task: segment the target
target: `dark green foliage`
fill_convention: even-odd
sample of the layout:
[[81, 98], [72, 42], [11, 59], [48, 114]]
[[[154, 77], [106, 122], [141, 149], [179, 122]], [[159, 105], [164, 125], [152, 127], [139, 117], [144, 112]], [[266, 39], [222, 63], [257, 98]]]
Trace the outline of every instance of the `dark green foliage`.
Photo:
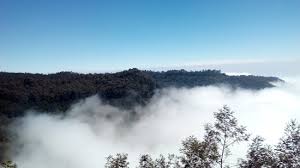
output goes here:
[[20, 116], [28, 109], [35, 109], [39, 111], [55, 112], [56, 111], [65, 111], [69, 108], [71, 104], [83, 98], [97, 94], [107, 103], [124, 108], [128, 108], [138, 104], [145, 104], [148, 99], [151, 98], [156, 87], [154, 80], [146, 74], [136, 69], [130, 69], [130, 70], [112, 74], [81, 74], [69, 72], [62, 72], [54, 74], [45, 75], [39, 74], [17, 73], [0, 73], [0, 113], [10, 117]]
[[7, 158], [7, 153], [6, 149], [8, 148], [10, 144], [10, 140], [12, 139], [12, 136], [8, 129], [8, 125], [12, 122], [12, 119], [8, 118], [5, 116], [0, 114], [0, 162]]
[[137, 104], [144, 105], [151, 98], [154, 93], [155, 89], [167, 87], [190, 87], [226, 84], [234, 88], [238, 87], [250, 89], [260, 89], [274, 86], [269, 82], [280, 81], [280, 79], [271, 77], [243, 76], [228, 76], [216, 70], [194, 71], [188, 72], [184, 70], [174, 70], [163, 72], [141, 71], [137, 69], [129, 69], [129, 70], [116, 73], [96, 74], [82, 74], [70, 72], [62, 72], [54, 74], [49, 74], [11, 73], [0, 72], [0, 113], [9, 117], [13, 117], [23, 115], [24, 111], [28, 109], [35, 109], [39, 111], [45, 111], [49, 112], [58, 111], [65, 111], [69, 108], [71, 104], [83, 98], [93, 95], [98, 94], [104, 102], [123, 108], [130, 108]]
[[237, 87], [248, 89], [261, 89], [270, 87], [274, 87], [271, 82], [283, 81], [278, 78], [274, 77], [270, 77], [254, 76], [253, 75], [247, 76], [241, 75], [243, 76], [229, 76], [217, 70], [190, 71], [180, 70], [170, 70], [172, 71], [161, 72], [145, 71], [156, 80], [158, 85], [162, 87], [193, 87], [198, 86], [221, 85], [226, 85], [233, 88], [239, 88]]

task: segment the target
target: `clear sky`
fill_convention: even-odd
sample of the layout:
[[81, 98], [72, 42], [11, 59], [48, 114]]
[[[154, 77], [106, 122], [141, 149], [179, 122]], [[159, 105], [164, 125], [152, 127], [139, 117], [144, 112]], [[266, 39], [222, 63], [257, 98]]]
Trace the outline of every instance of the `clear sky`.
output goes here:
[[84, 0], [80, 1], [72, 0], [0, 0], [0, 70], [17, 72], [53, 72], [65, 70], [79, 71], [80, 72], [125, 69], [132, 67], [142, 68], [146, 67], [171, 66], [195, 64], [211, 60], [221, 61], [230, 60], [287, 59], [300, 58], [300, 0], [168, 0], [120, 0], [94, 1]]

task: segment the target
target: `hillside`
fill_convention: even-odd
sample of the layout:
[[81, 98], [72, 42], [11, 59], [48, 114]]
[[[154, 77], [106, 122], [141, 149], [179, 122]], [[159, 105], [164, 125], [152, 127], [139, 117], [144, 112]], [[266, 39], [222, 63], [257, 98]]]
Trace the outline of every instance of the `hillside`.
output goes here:
[[169, 70], [171, 71], [162, 72], [144, 71], [157, 81], [158, 86], [163, 87], [171, 87], [169, 86], [178, 87], [194, 87], [198, 86], [221, 85], [226, 85], [230, 87], [235, 88], [254, 89], [254, 90], [267, 88], [275, 86], [271, 82], [283, 81], [276, 77], [271, 77], [255, 76], [249, 75], [251, 76], [229, 76], [222, 72], [217, 70], [192, 71], [178, 70]]
[[[215, 70], [210, 70], [190, 72], [183, 70], [175, 70], [163, 72], [143, 71], [136, 69], [131, 69], [116, 73], [94, 74], [82, 74], [70, 72], [61, 72], [53, 74], [8, 73], [0, 71], [0, 152], [4, 150], [8, 144], [10, 137], [7, 131], [7, 125], [17, 117], [24, 115], [24, 112], [29, 109], [46, 112], [59, 113], [66, 111], [72, 104], [79, 100], [96, 94], [100, 96], [103, 102], [122, 108], [130, 109], [136, 105], [146, 105], [148, 100], [153, 96], [156, 90], [168, 87], [189, 87], [215, 85], [226, 85], [233, 88], [258, 89], [273, 87], [272, 82], [281, 81], [279, 78], [273, 77], [247, 76], [230, 76]], [[2, 152], [0, 156], [0, 161], [3, 157], [4, 153]]]
[[104, 102], [123, 108], [130, 108], [137, 104], [144, 105], [151, 98], [154, 93], [155, 89], [170, 87], [189, 87], [215, 85], [225, 84], [234, 88], [238, 87], [248, 89], [260, 89], [273, 87], [272, 82], [280, 81], [280, 79], [273, 77], [247, 76], [230, 76], [215, 70], [210, 70], [190, 72], [183, 70], [175, 70], [163, 72], [143, 71], [136, 69], [129, 69], [129, 70], [116, 73], [94, 74], [82, 74], [70, 72], [61, 72], [47, 75], [43, 74], [17, 73], [12, 73], [0, 72], [0, 113], [8, 117], [14, 117], [22, 115], [25, 110], [30, 109], [35, 109], [41, 111], [55, 112], [56, 111], [65, 111], [73, 103], [80, 99], [93, 95], [98, 94]]

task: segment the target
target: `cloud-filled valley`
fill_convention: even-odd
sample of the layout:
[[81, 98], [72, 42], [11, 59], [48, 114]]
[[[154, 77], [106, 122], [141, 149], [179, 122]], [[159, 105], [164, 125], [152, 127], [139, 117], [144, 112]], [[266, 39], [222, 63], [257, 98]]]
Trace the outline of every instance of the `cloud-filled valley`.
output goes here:
[[37, 0], [27, 1], [0, 0], [0, 168], [300, 168], [300, 0], [250, 1], [131, 1], [63, 1], [41, 1]]
[[[213, 122], [213, 113], [225, 104], [233, 109], [240, 123], [246, 126], [252, 137], [259, 135], [264, 137], [268, 143], [275, 144], [281, 136], [287, 122], [292, 119], [300, 120], [300, 106], [299, 102], [300, 96], [300, 87], [299, 78], [289, 78], [285, 84], [280, 84], [276, 87], [255, 91], [240, 89], [232, 90], [225, 86], [221, 87], [210, 86], [206, 87], [184, 88], [179, 89], [173, 88], [164, 89], [157, 92], [146, 106], [140, 106], [134, 107], [138, 117], [132, 117], [132, 111], [127, 111], [105, 104], [96, 96], [89, 97], [72, 106], [64, 115], [39, 113], [28, 111], [26, 116], [20, 119], [15, 123], [13, 128], [17, 136], [17, 140], [14, 145], [16, 149], [12, 150], [13, 159], [21, 168], [50, 168], [54, 167], [65, 168], [101, 167], [105, 165], [107, 155], [119, 153], [128, 153], [131, 166], [136, 164], [139, 156], [146, 153], [155, 156], [160, 154], [177, 153], [182, 140], [191, 135], [201, 137], [205, 131], [203, 127], [206, 123]], [[241, 144], [244, 148], [237, 148], [233, 150], [232, 158], [243, 157], [248, 144]]]

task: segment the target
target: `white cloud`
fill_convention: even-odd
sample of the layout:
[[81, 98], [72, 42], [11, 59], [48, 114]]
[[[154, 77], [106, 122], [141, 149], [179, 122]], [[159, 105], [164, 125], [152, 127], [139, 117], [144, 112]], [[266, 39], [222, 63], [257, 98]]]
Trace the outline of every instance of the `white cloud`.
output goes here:
[[231, 76], [237, 76], [244, 75], [248, 76], [252, 74], [245, 72], [238, 72], [240, 73], [232, 72], [227, 72], [224, 74]]
[[220, 60], [208, 60], [197, 63], [193, 62], [194, 63], [188, 63], [184, 65], [180, 64], [181, 65], [175, 65], [166, 67], [158, 67], [154, 69], [158, 70], [181, 69], [190, 70], [194, 71], [206, 69], [215, 69], [223, 71], [221, 72], [241, 73], [245, 73], [254, 75], [273, 76], [283, 77], [288, 76], [294, 76], [299, 74], [300, 58], [296, 58], [294, 59], [273, 59], [275, 60], [269, 59], [243, 59], [241, 60], [237, 59], [227, 60], [229, 59], [224, 60], [218, 59]]
[[[103, 105], [97, 97], [91, 97], [75, 105], [71, 108], [66, 116], [43, 114], [30, 114], [23, 118], [16, 127], [19, 143], [23, 146], [17, 146], [17, 151], [13, 159], [18, 163], [19, 167], [26, 168], [70, 168], [103, 167], [106, 157], [110, 154], [114, 154], [120, 152], [125, 152], [129, 154], [129, 158], [131, 162], [131, 166], [137, 161], [139, 154], [148, 153], [155, 155], [162, 153], [174, 153], [178, 152], [181, 140], [190, 135], [195, 135], [200, 137], [203, 133], [203, 125], [208, 122], [212, 122], [213, 118], [213, 113], [226, 104], [236, 111], [236, 115], [241, 124], [245, 125], [253, 135], [260, 135], [266, 138], [268, 143], [275, 144], [281, 135], [286, 123], [293, 118], [300, 120], [300, 104], [298, 103], [300, 98], [300, 78], [296, 79], [293, 78], [289, 84], [281, 85], [276, 88], [266, 89], [260, 91], [238, 90], [232, 91], [225, 87], [201, 87], [190, 89], [166, 89], [156, 94], [146, 107], [136, 107], [137, 112], [144, 115], [138, 120], [132, 121], [128, 114], [130, 112], [107, 105]], [[241, 156], [246, 148], [235, 148], [233, 157]]]

